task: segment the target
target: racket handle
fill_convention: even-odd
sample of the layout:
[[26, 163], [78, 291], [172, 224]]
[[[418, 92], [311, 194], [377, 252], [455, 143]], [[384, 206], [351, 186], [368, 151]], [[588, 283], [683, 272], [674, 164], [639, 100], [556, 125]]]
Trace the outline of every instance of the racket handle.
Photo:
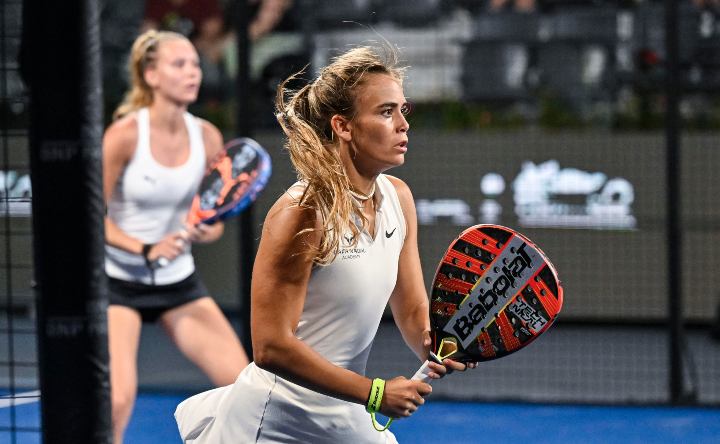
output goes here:
[[423, 364], [413, 376], [411, 379], [414, 380], [419, 380], [423, 382], [430, 383], [431, 379], [428, 375], [430, 371], [429, 366], [430, 361], [426, 360]]
[[[190, 244], [189, 233], [184, 228], [180, 230], [181, 239], [176, 239], [176, 244], [178, 247], [185, 248]], [[161, 268], [166, 266], [170, 263], [169, 259], [161, 255], [154, 263], [154, 268]], [[205, 222], [195, 225], [198, 226]]]
[[411, 379], [414, 380], [419, 380], [426, 383], [431, 383], [432, 379], [428, 374], [432, 371], [430, 368], [430, 362], [438, 363], [442, 365], [442, 361], [433, 353], [431, 352], [428, 359], [423, 364], [413, 376]]

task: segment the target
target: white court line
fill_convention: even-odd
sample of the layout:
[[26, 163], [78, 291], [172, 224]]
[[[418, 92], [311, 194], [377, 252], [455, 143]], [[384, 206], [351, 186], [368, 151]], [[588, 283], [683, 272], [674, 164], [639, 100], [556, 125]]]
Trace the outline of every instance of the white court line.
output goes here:
[[7, 407], [33, 403], [38, 402], [40, 398], [40, 390], [35, 390], [27, 392], [17, 393], [9, 397], [11, 395], [7, 395], [0, 396], [0, 408], [7, 408]]

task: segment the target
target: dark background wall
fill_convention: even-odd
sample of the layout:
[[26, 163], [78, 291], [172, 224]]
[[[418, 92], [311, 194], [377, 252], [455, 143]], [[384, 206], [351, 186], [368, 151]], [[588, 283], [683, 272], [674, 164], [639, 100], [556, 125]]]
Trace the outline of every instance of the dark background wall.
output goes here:
[[[599, 130], [549, 131], [541, 129], [521, 129], [510, 131], [411, 131], [409, 151], [404, 165], [388, 172], [405, 180], [412, 188], [420, 217], [419, 239], [426, 285], [430, 284], [438, 262], [450, 241], [469, 225], [480, 223], [498, 223], [518, 229], [537, 243], [555, 263], [566, 290], [566, 300], [562, 318], [570, 319], [649, 321], [665, 318], [667, 290], [666, 269], [664, 147], [661, 133], [611, 132]], [[708, 322], [715, 314], [707, 308], [716, 306], [720, 297], [713, 271], [719, 263], [715, 250], [720, 240], [717, 230], [720, 211], [713, 203], [720, 188], [720, 180], [714, 172], [720, 155], [713, 147], [717, 133], [689, 134], [683, 140], [683, 186], [686, 247], [683, 271], [686, 277], [686, 314], [690, 320]], [[570, 169], [578, 170], [566, 182], [569, 193], [551, 195], [549, 216], [529, 221], [518, 217], [514, 202], [513, 182], [528, 161], [538, 166], [553, 159], [561, 172], [550, 178], [556, 180]], [[215, 295], [226, 308], [236, 308], [236, 246], [228, 241], [196, 248], [199, 267]], [[282, 149], [283, 138], [276, 132], [263, 132], [256, 137], [269, 151], [273, 160], [273, 176], [255, 207], [255, 225], [259, 234], [264, 215], [276, 198], [295, 180], [287, 153]], [[600, 214], [594, 215], [591, 203], [602, 192], [602, 188], [591, 192], [576, 178], [599, 173], [606, 175], [599, 183], [622, 179], [632, 186], [632, 202], [627, 205], [601, 205]], [[482, 178], [489, 173], [498, 173], [504, 180], [504, 191], [498, 196], [488, 195], [481, 190]], [[495, 220], [483, 211], [483, 203], [491, 197], [502, 208], [499, 217]], [[227, 236], [232, 240], [237, 226], [230, 221]], [[549, 186], [539, 182], [529, 187], [535, 189]], [[616, 201], [622, 198], [610, 193]]]

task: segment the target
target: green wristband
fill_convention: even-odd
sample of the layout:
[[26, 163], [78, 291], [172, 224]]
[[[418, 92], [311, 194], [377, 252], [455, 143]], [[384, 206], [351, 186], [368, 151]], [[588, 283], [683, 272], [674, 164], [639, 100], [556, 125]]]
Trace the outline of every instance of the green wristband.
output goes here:
[[369, 397], [366, 409], [368, 413], [374, 413], [380, 411], [385, 384], [385, 380], [379, 378], [375, 378], [372, 383]]

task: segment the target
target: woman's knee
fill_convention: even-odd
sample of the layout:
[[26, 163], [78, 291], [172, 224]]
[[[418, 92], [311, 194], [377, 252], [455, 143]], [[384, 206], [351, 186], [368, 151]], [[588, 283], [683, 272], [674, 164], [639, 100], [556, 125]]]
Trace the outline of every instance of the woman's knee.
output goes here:
[[121, 424], [124, 426], [128, 421], [131, 415], [135, 400], [135, 395], [134, 391], [117, 389], [113, 388], [111, 397], [112, 409], [112, 414], [113, 424]]

